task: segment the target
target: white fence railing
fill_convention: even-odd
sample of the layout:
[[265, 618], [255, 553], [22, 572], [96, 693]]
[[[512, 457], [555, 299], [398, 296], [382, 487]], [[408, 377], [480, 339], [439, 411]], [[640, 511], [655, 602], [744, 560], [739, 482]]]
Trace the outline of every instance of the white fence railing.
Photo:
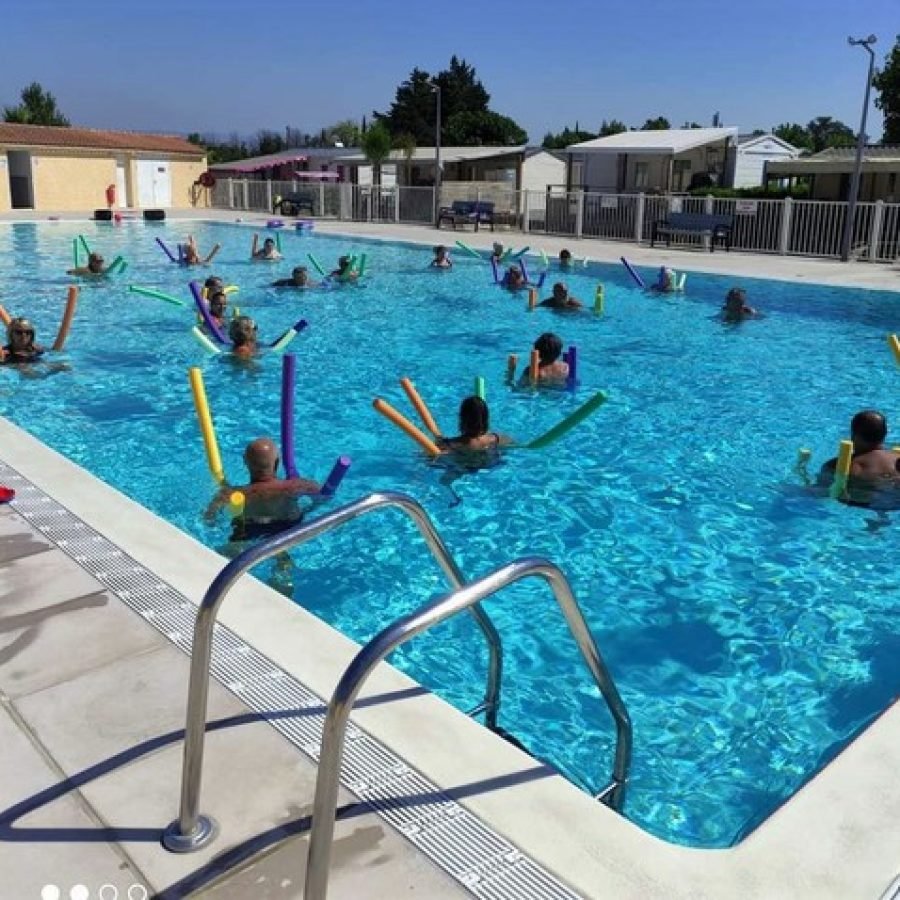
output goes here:
[[[441, 205], [449, 205], [456, 200], [493, 202], [496, 222], [525, 232], [643, 243], [650, 241], [654, 223], [675, 212], [713, 213], [733, 217], [732, 249], [753, 252], [838, 258], [847, 207], [846, 202], [728, 198], [705, 196], [568, 192], [556, 189], [545, 191], [516, 191], [506, 185], [444, 182], [441, 189]], [[380, 187], [325, 183], [279, 182], [243, 179], [219, 179], [213, 188], [211, 200], [214, 207], [352, 221], [434, 224], [434, 189], [429, 187]], [[857, 204], [851, 239], [852, 258], [874, 261], [893, 261], [900, 257], [900, 204], [875, 202]], [[697, 235], [673, 235], [674, 245], [697, 245]]]

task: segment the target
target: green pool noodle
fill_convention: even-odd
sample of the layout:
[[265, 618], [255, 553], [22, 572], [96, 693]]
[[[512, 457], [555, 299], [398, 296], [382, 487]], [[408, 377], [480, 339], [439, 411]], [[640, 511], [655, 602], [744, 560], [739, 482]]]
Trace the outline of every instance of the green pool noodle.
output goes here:
[[186, 306], [185, 301], [154, 289], [146, 288], [134, 285], [130, 285], [128, 289], [131, 292], [161, 300], [179, 306]]
[[79, 246], [77, 238], [73, 238], [73, 252], [74, 268], [78, 269], [79, 265]]
[[324, 270], [319, 262], [313, 254], [309, 252], [308, 257], [310, 262], [313, 266], [319, 275], [323, 277], [327, 277], [327, 274]]
[[78, 239], [83, 247], [86, 254], [90, 256], [91, 252], [86, 240], [83, 235], [78, 235]]
[[282, 249], [281, 234], [279, 231], [276, 231], [275, 236], [275, 240], [276, 248], [280, 253]]
[[121, 274], [128, 268], [128, 264], [123, 258], [119, 265], [118, 270], [116, 274]]
[[362, 277], [365, 272], [367, 260], [367, 254], [362, 253], [359, 259], [359, 266], [357, 272], [358, 276]]
[[600, 407], [607, 399], [603, 392], [599, 392], [582, 405], [570, 415], [544, 434], [525, 446], [529, 449], [541, 449], [550, 445], [580, 423]]
[[476, 396], [483, 400], [486, 400], [486, 388], [484, 376], [476, 376], [474, 384], [474, 392]]
[[454, 243], [462, 250], [466, 252], [477, 259], [483, 259], [480, 253], [469, 246], [460, 240], [458, 240]]
[[117, 269], [124, 261], [121, 255], [118, 255], [107, 268], [105, 274], [116, 274]]
[[207, 350], [215, 354], [219, 354], [221, 351], [219, 347], [215, 345], [199, 327], [195, 325], [192, 329], [192, 333], [199, 343]]

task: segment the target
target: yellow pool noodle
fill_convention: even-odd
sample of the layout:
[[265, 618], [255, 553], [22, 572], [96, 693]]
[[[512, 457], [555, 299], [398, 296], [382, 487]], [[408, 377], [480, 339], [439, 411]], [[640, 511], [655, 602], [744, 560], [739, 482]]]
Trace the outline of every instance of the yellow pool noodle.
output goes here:
[[529, 373], [529, 380], [532, 385], [536, 385], [539, 379], [540, 359], [540, 354], [538, 350], [535, 349], [531, 351]]
[[235, 518], [243, 515], [246, 502], [246, 498], [243, 492], [239, 491], [233, 491], [229, 496], [228, 500], [229, 512]]
[[894, 356], [896, 362], [900, 365], [900, 340], [896, 334], [890, 334], [888, 337], [888, 342]]
[[840, 444], [834, 480], [830, 490], [830, 497], [837, 499], [842, 498], [845, 494], [851, 466], [853, 449], [853, 442], [850, 440], [842, 440]]
[[376, 398], [373, 402], [374, 409], [396, 425], [424, 449], [429, 455], [436, 456], [440, 454], [440, 449], [419, 429], [389, 404], [381, 398]]
[[205, 448], [210, 471], [215, 481], [220, 484], [225, 483], [225, 478], [220, 454], [208, 404], [202, 373], [196, 366], [189, 369], [189, 378], [198, 419]]
[[401, 386], [426, 427], [436, 437], [442, 437], [441, 432], [428, 408], [417, 391], [414, 385], [408, 377], [402, 377], [400, 381]]

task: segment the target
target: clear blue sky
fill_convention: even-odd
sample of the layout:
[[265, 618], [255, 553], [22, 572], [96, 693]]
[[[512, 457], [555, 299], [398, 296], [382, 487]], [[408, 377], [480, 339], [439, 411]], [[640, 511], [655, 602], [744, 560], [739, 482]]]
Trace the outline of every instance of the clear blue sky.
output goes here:
[[[154, 131], [242, 133], [291, 125], [311, 132], [336, 121], [387, 109], [399, 84], [415, 66], [437, 73], [455, 52], [473, 65], [491, 96], [492, 108], [519, 121], [533, 142], [578, 120], [583, 128], [595, 130], [604, 117], [639, 126], [646, 118], [664, 114], [676, 127], [688, 119], [707, 125], [718, 110], [724, 123], [748, 130], [830, 114], [857, 129], [868, 55], [846, 44], [847, 36], [878, 35], [878, 65], [900, 34], [900, 0], [618, 0], [570, 0], [554, 3], [531, 0], [458, 0], [443, 4], [393, 0], [347, 0], [325, 3], [188, 0], [0, 0], [3, 51], [0, 55], [0, 104], [14, 104], [23, 86], [36, 79], [52, 92], [74, 125]], [[869, 135], [881, 137], [881, 115], [871, 108]]]

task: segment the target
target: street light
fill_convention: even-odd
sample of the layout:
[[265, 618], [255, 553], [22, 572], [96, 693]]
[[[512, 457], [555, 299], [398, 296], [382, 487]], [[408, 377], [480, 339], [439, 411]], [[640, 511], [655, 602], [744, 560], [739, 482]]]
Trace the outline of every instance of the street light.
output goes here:
[[853, 232], [853, 228], [860, 184], [862, 162], [866, 139], [866, 125], [870, 94], [870, 90], [873, 78], [875, 55], [871, 47], [877, 40], [876, 35], [870, 35], [866, 38], [856, 39], [848, 36], [848, 44], [852, 46], [862, 46], [870, 56], [859, 132], [857, 138], [855, 161], [850, 186], [850, 190], [841, 243], [841, 261], [845, 262], [849, 260]]
[[440, 206], [440, 196], [442, 177], [441, 154], [441, 92], [440, 83], [433, 81], [429, 83], [432, 90], [436, 95], [435, 145], [435, 169], [434, 192], [434, 205], [433, 216], [435, 224], [437, 224]]

